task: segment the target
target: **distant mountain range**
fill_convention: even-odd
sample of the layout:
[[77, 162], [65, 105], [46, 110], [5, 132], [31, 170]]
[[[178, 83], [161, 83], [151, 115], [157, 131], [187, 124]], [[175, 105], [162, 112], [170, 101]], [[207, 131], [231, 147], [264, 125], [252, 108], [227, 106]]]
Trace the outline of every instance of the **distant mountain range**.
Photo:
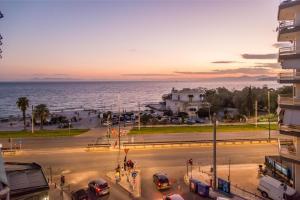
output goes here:
[[[238, 82], [245, 81], [276, 81], [278, 77], [271, 76], [262, 75], [258, 76], [249, 76], [229, 77], [224, 77], [204, 78], [194, 78], [188, 79], [184, 78], [180, 79], [169, 78], [163, 79], [155, 79], [147, 78], [135, 80], [116, 80], [86, 79], [80, 79], [65, 77], [35, 77], [27, 80], [23, 80], [23, 81], [27, 82], [87, 82], [108, 81], [183, 81], [212, 82], [227, 82], [225, 81], [231, 82], [240, 81]], [[14, 81], [10, 81], [8, 82], [12, 82]]]

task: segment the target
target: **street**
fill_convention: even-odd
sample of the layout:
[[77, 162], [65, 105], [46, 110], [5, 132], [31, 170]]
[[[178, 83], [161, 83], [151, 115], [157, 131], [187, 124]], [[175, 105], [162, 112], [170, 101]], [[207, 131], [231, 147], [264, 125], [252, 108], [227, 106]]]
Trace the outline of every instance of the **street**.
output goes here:
[[[161, 199], [164, 194], [171, 193], [179, 193], [187, 199], [199, 199], [201, 198], [190, 193], [188, 188], [183, 181], [183, 177], [186, 171], [185, 164], [187, 159], [193, 158], [195, 165], [195, 169], [198, 166], [206, 166], [211, 164], [212, 156], [211, 147], [195, 147], [191, 148], [178, 148], [158, 149], [136, 150], [130, 150], [127, 157], [137, 163], [136, 167], [141, 169], [142, 199]], [[45, 151], [26, 151], [18, 155], [5, 157], [5, 161], [32, 162], [37, 162], [43, 166], [48, 177], [51, 166], [54, 181], [58, 183], [60, 174], [64, 174], [66, 178], [66, 182], [71, 185], [71, 190], [75, 190], [80, 188], [87, 187], [88, 181], [99, 177], [106, 178], [106, 173], [115, 169], [119, 159], [122, 161], [124, 157], [124, 151], [118, 158], [118, 151], [87, 152], [83, 151], [76, 151], [60, 149], [45, 149]], [[234, 145], [218, 146], [217, 161], [218, 165], [227, 165], [229, 157], [232, 164], [253, 164], [263, 163], [265, 154], [273, 155], [277, 153], [277, 145], [273, 144], [253, 144], [251, 145]], [[157, 191], [152, 182], [152, 175], [156, 172], [164, 172], [168, 174], [173, 186], [171, 190], [162, 193]], [[111, 194], [103, 199], [130, 199], [128, 193], [114, 183], [110, 183], [111, 187]]]

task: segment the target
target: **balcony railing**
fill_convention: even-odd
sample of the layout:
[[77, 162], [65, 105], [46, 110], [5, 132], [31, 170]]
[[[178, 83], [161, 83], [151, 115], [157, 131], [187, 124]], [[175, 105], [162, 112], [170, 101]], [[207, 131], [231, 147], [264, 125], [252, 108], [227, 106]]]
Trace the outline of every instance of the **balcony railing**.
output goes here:
[[289, 46], [291, 47], [285, 47], [279, 48], [279, 54], [280, 56], [287, 55], [296, 54], [296, 48], [293, 46]]
[[300, 82], [300, 72], [292, 72], [290, 73], [280, 73], [278, 77], [280, 79], [278, 80], [286, 81], [299, 80]]
[[298, 160], [297, 156], [297, 152], [296, 145], [295, 145], [293, 140], [291, 139], [279, 139], [278, 141], [279, 147], [279, 151], [280, 155], [281, 155], [288, 158]]
[[294, 21], [290, 20], [291, 21], [281, 21], [279, 24], [279, 32], [283, 30], [293, 29], [295, 26], [295, 25]]
[[278, 104], [281, 105], [293, 105], [300, 106], [300, 99], [291, 97], [285, 97], [279, 96], [278, 99]]

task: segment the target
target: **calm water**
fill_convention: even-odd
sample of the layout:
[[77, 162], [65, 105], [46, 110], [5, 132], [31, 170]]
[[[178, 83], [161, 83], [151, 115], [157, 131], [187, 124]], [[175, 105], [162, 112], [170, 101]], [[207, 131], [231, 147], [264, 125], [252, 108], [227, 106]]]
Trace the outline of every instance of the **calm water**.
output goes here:
[[[137, 105], [139, 101], [142, 104], [161, 101], [162, 94], [169, 93], [174, 86], [177, 89], [203, 87], [208, 88], [225, 87], [229, 89], [239, 89], [250, 85], [249, 82], [195, 82], [178, 82], [174, 81], [156, 82], [137, 82], [130, 81], [126, 82], [79, 82], [49, 83], [0, 83], [0, 118], [7, 117], [11, 115], [20, 115], [20, 111], [16, 108], [16, 101], [19, 96], [26, 96], [30, 99], [30, 104], [36, 105], [42, 103], [47, 104], [51, 111], [66, 109], [78, 109], [83, 108], [87, 109], [116, 110], [118, 103], [118, 94], [120, 95], [121, 109], [132, 110], [137, 110]], [[252, 86], [261, 87], [265, 85], [272, 88], [276, 88], [280, 86], [274, 81], [268, 82], [259, 81], [255, 82], [250, 82]]]

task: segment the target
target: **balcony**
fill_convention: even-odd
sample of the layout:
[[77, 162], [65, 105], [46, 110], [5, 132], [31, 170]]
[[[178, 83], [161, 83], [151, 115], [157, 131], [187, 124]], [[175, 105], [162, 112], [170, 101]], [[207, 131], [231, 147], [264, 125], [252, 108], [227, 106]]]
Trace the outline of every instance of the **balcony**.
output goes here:
[[278, 82], [281, 83], [285, 83], [283, 84], [290, 83], [300, 83], [300, 72], [294, 72], [296, 73], [291, 72], [293, 73], [280, 73], [278, 77]]
[[290, 20], [294, 19], [295, 15], [295, 13], [297, 13], [300, 7], [300, 1], [298, 0], [281, 0], [281, 2], [279, 6], [278, 19], [279, 20]]
[[279, 132], [280, 130], [280, 134], [288, 135], [291, 136], [300, 137], [300, 126], [290, 125], [280, 125]]
[[288, 20], [290, 21], [286, 21], [280, 22], [278, 30], [278, 41], [281, 42], [285, 42], [297, 40], [296, 39], [300, 32], [300, 26], [294, 24], [294, 20]]
[[278, 103], [280, 107], [280, 108], [295, 109], [300, 109], [300, 99], [291, 97], [285, 97], [279, 96], [278, 99]]
[[296, 161], [300, 161], [300, 157], [298, 157], [295, 143], [294, 142], [292, 139], [280, 139], [278, 140], [279, 148], [279, 152], [280, 156], [281, 156], [288, 159]]
[[296, 51], [296, 48], [293, 46], [289, 47], [283, 47], [279, 49], [279, 61], [281, 62], [282, 60], [293, 59], [300, 59], [300, 52]]

